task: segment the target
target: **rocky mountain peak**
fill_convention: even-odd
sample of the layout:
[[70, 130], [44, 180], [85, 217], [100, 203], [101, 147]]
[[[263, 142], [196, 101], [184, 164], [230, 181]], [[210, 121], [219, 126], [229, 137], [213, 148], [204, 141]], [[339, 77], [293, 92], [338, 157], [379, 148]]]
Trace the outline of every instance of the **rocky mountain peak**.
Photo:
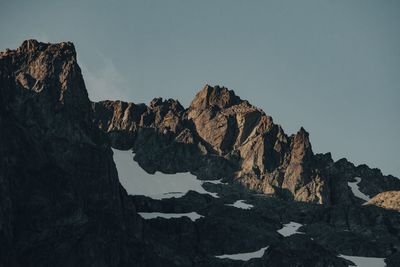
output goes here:
[[213, 107], [217, 107], [221, 109], [228, 108], [241, 102], [241, 99], [237, 96], [235, 94], [233, 90], [230, 90], [225, 87], [215, 86], [211, 86], [206, 84], [201, 91], [198, 92], [190, 105], [190, 109], [205, 109]]
[[[281, 127], [260, 109], [241, 99], [225, 87], [207, 85], [196, 95], [189, 108], [185, 109], [177, 100], [156, 98], [148, 104], [117, 101], [90, 102], [72, 43], [47, 44], [28, 39], [17, 49], [0, 52], [0, 266], [298, 266], [347, 266], [349, 262], [339, 258], [337, 254], [386, 257], [388, 266], [399, 266], [400, 245], [399, 240], [400, 227], [399, 206], [400, 180], [364, 165], [357, 166], [345, 159], [333, 161], [330, 153], [314, 155], [308, 132], [302, 127], [295, 135], [287, 136]], [[133, 151], [135, 155], [126, 154], [148, 173], [161, 172], [171, 174], [188, 172], [203, 180], [224, 180], [202, 183], [204, 190], [212, 192], [214, 196], [191, 191], [181, 198], [155, 199], [144, 196], [129, 196], [120, 183], [111, 148]], [[199, 213], [201, 218], [195, 221], [185, 218], [144, 220], [137, 212], [178, 213]], [[262, 246], [266, 250], [263, 257], [244, 262], [222, 259], [215, 256], [259, 250]], [[288, 236], [281, 230], [294, 223], [301, 233]], [[244, 210], [234, 204], [245, 202], [253, 207]]]
[[178, 100], [170, 99], [163, 100], [163, 98], [155, 98], [150, 102], [149, 107], [152, 109], [160, 109], [168, 111], [172, 111], [178, 113], [180, 113], [184, 111], [185, 110], [184, 108]]
[[[54, 129], [60, 129], [55, 124], [65, 123], [65, 125], [71, 125], [77, 123], [88, 124], [91, 120], [91, 112], [90, 103], [83, 79], [81, 70], [77, 63], [75, 49], [73, 44], [69, 42], [54, 44], [44, 43], [33, 40], [26, 40], [17, 50], [9, 50], [1, 54], [0, 61], [0, 66], [2, 75], [8, 75], [15, 81], [9, 86], [2, 88], [2, 93], [5, 97], [14, 96], [8, 99], [8, 105], [14, 109], [17, 116], [25, 123], [31, 125], [41, 125], [37, 129], [41, 131], [45, 130], [53, 133], [58, 136], [72, 135], [84, 140], [87, 138], [82, 138], [83, 133], [71, 128], [70, 132], [65, 130], [58, 132]], [[70, 124], [61, 121], [61, 116], [65, 120], [71, 120]], [[10, 78], [3, 76], [4, 80]]]
[[[294, 135], [287, 136], [281, 126], [274, 123], [272, 117], [268, 116], [262, 110], [239, 98], [233, 91], [223, 87], [206, 85], [195, 97], [188, 109], [184, 109], [177, 100], [156, 98], [149, 105], [139, 108], [133, 104], [126, 105], [126, 110], [118, 108], [122, 104], [116, 102], [107, 118], [97, 112], [103, 109], [109, 109], [114, 104], [106, 103], [95, 103], [94, 115], [99, 126], [109, 134], [111, 141], [117, 148], [131, 146], [136, 153], [135, 159], [147, 172], [163, 171], [169, 173], [180, 171], [190, 171], [202, 179], [226, 178], [241, 184], [250, 189], [261, 193], [278, 195], [285, 198], [328, 205], [339, 202], [353, 202], [346, 180], [336, 178], [337, 174], [353, 170], [365, 177], [364, 169], [340, 163], [334, 164], [330, 154], [322, 155], [314, 155], [308, 132], [302, 127]], [[371, 189], [374, 195], [379, 191]], [[368, 167], [365, 173], [371, 173]], [[185, 155], [183, 160], [180, 155]], [[382, 176], [381, 172], [376, 174]]]
[[72, 42], [49, 43], [40, 42], [34, 39], [28, 39], [30, 40], [25, 40], [17, 50], [18, 51], [26, 53], [34, 53], [39, 51], [43, 51], [50, 48], [53, 51], [58, 51], [58, 52], [72, 55], [76, 57], [76, 53], [74, 45]]
[[[88, 99], [80, 68], [77, 63], [75, 49], [73, 44], [69, 42], [64, 42], [56, 44], [44, 43], [33, 40], [28, 40], [23, 42], [21, 46], [15, 50], [9, 50], [1, 55], [1, 60], [8, 65], [15, 76], [19, 86], [27, 91], [34, 92], [41, 92], [46, 94], [50, 97], [55, 97], [63, 104], [68, 104], [77, 107], [76, 104], [88, 103]], [[52, 80], [53, 84], [46, 83], [46, 80]]]
[[[102, 131], [93, 123], [92, 110], [80, 69], [76, 61], [75, 49], [71, 43], [49, 44], [28, 40], [23, 43], [20, 48], [2, 53], [0, 59], [0, 130], [0, 212], [0, 266], [73, 266], [106, 265], [111, 257], [115, 265], [126, 265], [121, 257], [109, 255], [111, 250], [122, 250], [137, 239], [138, 230], [134, 230], [138, 225], [133, 205], [127, 202], [128, 197], [119, 182], [108, 139]], [[102, 244], [108, 244], [106, 249]]]
[[293, 140], [293, 144], [292, 157], [296, 157], [296, 160], [300, 160], [304, 161], [308, 159], [313, 156], [312, 148], [311, 143], [309, 139], [309, 134], [302, 126], [294, 136]]

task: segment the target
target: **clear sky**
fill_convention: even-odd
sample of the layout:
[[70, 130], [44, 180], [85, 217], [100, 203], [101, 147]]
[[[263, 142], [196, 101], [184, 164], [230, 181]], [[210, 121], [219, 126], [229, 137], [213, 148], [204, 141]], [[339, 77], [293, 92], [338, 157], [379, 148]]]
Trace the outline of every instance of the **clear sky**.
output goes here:
[[365, 163], [372, 167], [380, 167], [384, 174], [400, 175], [400, 1], [393, 0], [333, 1], [322, 0], [304, 1], [240, 1], [230, 0], [200, 1], [168, 0], [117, 1], [105, 0], [81, 1], [0, 0], [0, 49], [19, 47], [24, 39], [33, 38], [47, 42], [74, 41], [91, 100], [116, 99], [147, 103], [156, 96], [178, 99], [187, 107], [195, 94], [206, 83], [224, 85], [266, 112], [290, 134], [295, 133], [302, 125], [308, 130], [315, 153], [331, 151], [335, 160], [345, 157], [357, 164]]

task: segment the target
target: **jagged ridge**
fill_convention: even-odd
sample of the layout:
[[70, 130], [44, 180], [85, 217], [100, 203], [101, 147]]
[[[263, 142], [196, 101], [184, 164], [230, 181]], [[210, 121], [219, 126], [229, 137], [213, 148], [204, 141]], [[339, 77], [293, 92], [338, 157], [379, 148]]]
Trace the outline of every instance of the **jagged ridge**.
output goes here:
[[[356, 167], [345, 159], [333, 162], [329, 154], [313, 155], [307, 131], [302, 129], [295, 135], [289, 136], [265, 114], [225, 88], [206, 86], [196, 97], [188, 109], [183, 108], [178, 101], [154, 99], [149, 106], [117, 101], [90, 103], [72, 43], [46, 44], [30, 40], [24, 42], [19, 49], [0, 53], [0, 208], [0, 266], [262, 266], [302, 265], [313, 266], [346, 266], [343, 261], [336, 257], [338, 251], [364, 255], [391, 257], [388, 263], [398, 267], [399, 248], [398, 235], [400, 231], [398, 213], [370, 206], [362, 206], [360, 201], [351, 194], [346, 183], [356, 176], [362, 177], [360, 189], [371, 196], [387, 190], [398, 190], [398, 182], [393, 176], [382, 176], [379, 170], [362, 165]], [[159, 201], [138, 197], [129, 197], [119, 183], [109, 143], [114, 147], [122, 149], [134, 148], [136, 159], [148, 172], [162, 171], [167, 172], [190, 171], [200, 178], [225, 178], [233, 183], [238, 182], [260, 192], [275, 194], [279, 197], [328, 204], [324, 205], [283, 201], [277, 198], [263, 198], [247, 192], [243, 187], [219, 189], [224, 198], [218, 199], [191, 193], [181, 199]], [[157, 211], [196, 210], [206, 215], [204, 220], [196, 223], [186, 220], [144, 222], [136, 213], [136, 209]], [[251, 249], [267, 242], [271, 247], [262, 259], [244, 264], [216, 260], [213, 253], [237, 252], [243, 247]], [[282, 221], [295, 220], [307, 224], [306, 234], [283, 239], [276, 232]], [[258, 207], [253, 211], [237, 211], [225, 205], [233, 196], [248, 197]], [[282, 258], [281, 251], [289, 251]], [[311, 234], [318, 242], [310, 240]]]
[[240, 183], [255, 191], [301, 201], [328, 204], [356, 202], [346, 183], [356, 176], [365, 177], [368, 182], [363, 182], [362, 187], [371, 197], [383, 191], [400, 189], [400, 180], [390, 176], [383, 176], [379, 170], [373, 170], [364, 165], [357, 167], [345, 160], [333, 161], [329, 153], [314, 155], [308, 133], [303, 127], [295, 135], [287, 136], [280, 125], [275, 124], [272, 118], [259, 109], [236, 96], [234, 92], [223, 87], [206, 85], [195, 97], [190, 106], [185, 110], [177, 100], [170, 99], [165, 101], [159, 98], [154, 99], [149, 106], [118, 101], [105, 101], [93, 104], [95, 123], [109, 135], [112, 145], [117, 148], [132, 149], [137, 153], [135, 159], [146, 170], [151, 173], [158, 171], [169, 173], [189, 171], [195, 174], [201, 179], [212, 179], [223, 178]]

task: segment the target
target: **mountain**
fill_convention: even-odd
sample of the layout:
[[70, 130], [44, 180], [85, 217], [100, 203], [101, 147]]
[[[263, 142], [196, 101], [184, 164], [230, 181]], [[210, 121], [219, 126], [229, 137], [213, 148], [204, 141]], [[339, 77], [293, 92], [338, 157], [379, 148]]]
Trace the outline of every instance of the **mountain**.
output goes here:
[[262, 111], [236, 96], [234, 92], [223, 87], [206, 85], [195, 97], [189, 108], [185, 109], [178, 101], [170, 99], [166, 100], [156, 98], [149, 105], [129, 103], [118, 101], [105, 101], [92, 104], [94, 116], [94, 123], [108, 135], [114, 148], [123, 149], [131, 149], [136, 153], [135, 160], [149, 173], [160, 171], [166, 173], [173, 173], [189, 171], [202, 180], [222, 178], [227, 181], [241, 184], [254, 191], [265, 194], [274, 195], [290, 200], [331, 205], [342, 203], [353, 203], [357, 201], [347, 185], [355, 177], [362, 177], [361, 188], [370, 196], [389, 190], [400, 190], [400, 180], [392, 176], [384, 176], [378, 169], [371, 169], [365, 165], [356, 166], [344, 159], [334, 162], [329, 154], [313, 154], [308, 132], [302, 128], [295, 134], [290, 136], [286, 135], [280, 125], [274, 124], [273, 119]]
[[[400, 180], [364, 165], [356, 166], [345, 159], [333, 161], [330, 154], [314, 154], [308, 132], [302, 128], [295, 134], [290, 136], [266, 114], [224, 87], [206, 85], [195, 97], [187, 109], [176, 100], [156, 98], [148, 105], [116, 101], [90, 102], [87, 93], [73, 43], [46, 44], [27, 39], [18, 49], [0, 52], [0, 266], [347, 266], [352, 260], [339, 255], [372, 257], [386, 259], [387, 266], [398, 266], [400, 262], [400, 218], [398, 200]], [[192, 191], [180, 198], [160, 199], [128, 195], [120, 183], [111, 148], [132, 151], [136, 162], [148, 173], [162, 172], [169, 174], [189, 172], [204, 182], [204, 189], [218, 194], [218, 198]], [[202, 216], [194, 221], [186, 217], [145, 219], [141, 214], [149, 212], [170, 213], [196, 213]], [[255, 251], [265, 247], [265, 252], [257, 257], [244, 262], [215, 256]], [[287, 235], [278, 231], [290, 222], [298, 222], [300, 234]], [[251, 208], [243, 209], [235, 207], [236, 200], [252, 204]], [[211, 182], [220, 179], [225, 183]]]

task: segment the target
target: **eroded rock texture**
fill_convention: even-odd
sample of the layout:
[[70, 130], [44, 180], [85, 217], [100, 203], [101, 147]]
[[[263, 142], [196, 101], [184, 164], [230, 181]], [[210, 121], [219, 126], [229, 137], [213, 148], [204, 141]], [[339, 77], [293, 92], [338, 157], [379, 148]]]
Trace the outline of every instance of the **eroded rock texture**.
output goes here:
[[[371, 169], [365, 165], [355, 166], [345, 159], [334, 162], [329, 154], [314, 154], [308, 133], [302, 128], [295, 134], [288, 136], [279, 125], [261, 110], [236, 96], [234, 92], [223, 87], [206, 85], [196, 96], [188, 108], [184, 108], [177, 100], [155, 98], [149, 105], [114, 101], [90, 102], [72, 43], [47, 44], [28, 39], [17, 49], [0, 53], [0, 266], [345, 266], [350, 263], [336, 256], [339, 254], [382, 257], [387, 258], [388, 266], [398, 266], [400, 249], [400, 218], [398, 212], [386, 209], [398, 209], [399, 180], [392, 176], [385, 176], [377, 169]], [[134, 158], [149, 174], [159, 170], [165, 173], [191, 172], [201, 179], [224, 179], [228, 184], [205, 183], [204, 188], [218, 193], [218, 198], [191, 192], [179, 199], [155, 200], [142, 196], [129, 196], [120, 184], [112, 155], [111, 146], [118, 149], [132, 149], [135, 154]], [[204, 217], [194, 222], [187, 218], [142, 220], [137, 212], [197, 212]], [[214, 255], [231, 254], [257, 250], [268, 245], [268, 249], [262, 258], [245, 262], [217, 259]], [[302, 233], [286, 238], [276, 231], [289, 221], [303, 223]], [[360, 177], [359, 189], [373, 199], [366, 205], [352, 193], [348, 185], [356, 177]], [[229, 205], [240, 199], [254, 205], [254, 209], [242, 210]]]
[[383, 176], [379, 171], [370, 169], [364, 165], [357, 167], [350, 163], [345, 167], [346, 160], [333, 162], [329, 153], [324, 155], [314, 155], [308, 133], [302, 127], [295, 135], [287, 136], [281, 127], [273, 122], [273, 119], [262, 111], [236, 96], [234, 92], [223, 87], [206, 85], [195, 97], [188, 109], [184, 109], [177, 100], [154, 99], [149, 106], [118, 101], [106, 101], [92, 104], [96, 123], [107, 134], [115, 148], [126, 149], [132, 148], [136, 154], [135, 159], [146, 171], [153, 173], [158, 170], [167, 173], [189, 171], [195, 174], [201, 179], [215, 179], [222, 178], [243, 184], [249, 189], [266, 194], [271, 194], [298, 201], [326, 204], [356, 202], [346, 183], [357, 174], [370, 180], [370, 186], [361, 185], [363, 189], [371, 195], [375, 195], [383, 190], [381, 180], [391, 184], [390, 188], [400, 188], [400, 181], [392, 176]]
[[381, 207], [386, 209], [395, 210], [400, 212], [400, 191], [386, 191], [388, 192], [384, 192], [380, 193], [374, 197], [369, 201], [365, 204], [369, 205], [373, 205]]
[[119, 183], [117, 173], [107, 138], [93, 123], [91, 107], [72, 43], [46, 44], [30, 40], [24, 42], [18, 49], [0, 53], [0, 193], [0, 266], [121, 266], [144, 265], [149, 258], [153, 264], [158, 264], [157, 256], [143, 242], [142, 223], [125, 191]]

